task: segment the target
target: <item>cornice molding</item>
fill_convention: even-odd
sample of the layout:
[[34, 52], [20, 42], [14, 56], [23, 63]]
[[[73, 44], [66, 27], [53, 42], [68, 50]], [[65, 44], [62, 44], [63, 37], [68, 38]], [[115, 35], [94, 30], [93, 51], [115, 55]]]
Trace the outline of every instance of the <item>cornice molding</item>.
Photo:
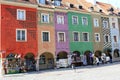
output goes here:
[[85, 14], [92, 14], [89, 12], [82, 11], [72, 10], [68, 10], [68, 12], [73, 12]]

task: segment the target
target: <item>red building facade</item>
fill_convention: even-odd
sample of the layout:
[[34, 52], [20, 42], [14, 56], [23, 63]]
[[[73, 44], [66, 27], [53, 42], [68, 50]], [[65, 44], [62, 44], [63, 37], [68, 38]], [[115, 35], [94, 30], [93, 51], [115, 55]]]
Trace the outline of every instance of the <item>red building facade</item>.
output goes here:
[[[4, 70], [5, 73], [10, 73], [23, 72], [33, 70], [35, 70], [35, 62], [38, 51], [38, 47], [37, 30], [37, 18], [36, 20], [37, 10], [36, 5], [32, 3], [32, 4], [30, 3], [26, 4], [26, 2], [18, 2], [6, 1], [2, 1], [2, 3], [0, 5], [1, 9], [0, 14], [1, 19], [0, 32], [0, 49], [2, 53], [3, 59], [4, 57], [3, 61]], [[7, 67], [5, 70], [5, 66]], [[4, 63], [8, 63], [6, 64], [4, 64]], [[15, 69], [17, 68], [18, 70]], [[22, 68], [21, 70], [19, 69]]]
[[[34, 6], [30, 7], [26, 7], [15, 6], [11, 5], [1, 4], [1, 13], [2, 11], [1, 16], [1, 50], [3, 50], [6, 52], [3, 55], [4, 59], [5, 58], [10, 54], [12, 53], [13, 54], [17, 54], [22, 58], [23, 58], [29, 53], [33, 54], [34, 57], [36, 57], [38, 49], [37, 46], [37, 28], [36, 24], [37, 26], [36, 15], [36, 8], [31, 8]], [[24, 4], [22, 5], [24, 6]]]

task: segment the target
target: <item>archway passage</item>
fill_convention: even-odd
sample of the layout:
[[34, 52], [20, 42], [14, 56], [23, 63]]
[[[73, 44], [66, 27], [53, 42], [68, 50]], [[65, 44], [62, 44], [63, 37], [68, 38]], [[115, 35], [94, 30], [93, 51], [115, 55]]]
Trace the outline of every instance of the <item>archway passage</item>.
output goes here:
[[28, 53], [24, 56], [25, 60], [25, 67], [26, 71], [35, 71], [36, 69], [36, 64], [35, 66], [36, 62], [34, 58], [34, 54], [32, 53]]
[[102, 51], [98, 50], [96, 52], [95, 50], [94, 56], [100, 58], [102, 55]]
[[[20, 66], [21, 68], [21, 57], [20, 59], [19, 54], [15, 53], [10, 53], [6, 56], [6, 60], [5, 60], [3, 65], [4, 67], [5, 74], [9, 73], [8, 74], [18, 73], [19, 71]], [[6, 63], [7, 63], [7, 64], [6, 65]]]
[[54, 68], [54, 58], [53, 54], [49, 52], [46, 52], [42, 54], [39, 56], [39, 67], [40, 71], [42, 69], [50, 69]]
[[80, 66], [84, 63], [81, 62], [80, 56], [80, 52], [78, 51], [73, 51], [72, 56], [72, 64], [74, 64], [76, 66]]
[[57, 55], [57, 59], [56, 64], [57, 68], [64, 67], [64, 68], [68, 67], [68, 53], [64, 51], [60, 51]]
[[73, 55], [74, 54], [78, 57], [80, 57], [80, 52], [78, 51], [73, 51]]
[[57, 60], [62, 59], [67, 59], [67, 57], [68, 53], [64, 51], [60, 51], [62, 52], [59, 52], [57, 56]]
[[84, 52], [84, 54], [86, 57], [87, 65], [93, 65], [93, 60], [92, 55], [93, 53], [89, 50], [88, 50]]
[[114, 52], [114, 56], [115, 58], [120, 57], [119, 53], [119, 49], [115, 49]]

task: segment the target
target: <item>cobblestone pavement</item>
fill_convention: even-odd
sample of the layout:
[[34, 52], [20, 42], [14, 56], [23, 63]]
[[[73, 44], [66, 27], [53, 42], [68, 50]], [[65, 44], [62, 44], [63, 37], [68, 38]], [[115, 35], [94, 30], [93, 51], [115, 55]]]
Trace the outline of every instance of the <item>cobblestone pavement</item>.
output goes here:
[[97, 66], [96, 65], [92, 66], [85, 66], [77, 67], [76, 70], [70, 68], [53, 70], [48, 70], [36, 72], [25, 73], [21, 74], [15, 74], [5, 75], [2, 77], [0, 77], [0, 80], [120, 80], [120, 62], [116, 62], [111, 64], [110, 63], [108, 64]]

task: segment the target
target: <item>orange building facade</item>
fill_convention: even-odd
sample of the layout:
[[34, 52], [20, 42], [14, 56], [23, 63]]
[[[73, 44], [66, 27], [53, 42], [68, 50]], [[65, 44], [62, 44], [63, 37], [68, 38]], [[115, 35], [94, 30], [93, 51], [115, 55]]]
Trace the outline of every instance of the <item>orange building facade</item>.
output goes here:
[[55, 59], [54, 61], [55, 55], [55, 35], [54, 20], [53, 22], [54, 17], [54, 13], [52, 9], [42, 8], [39, 7], [38, 10], [38, 14], [37, 12], [38, 18], [37, 17], [38, 21], [38, 26], [37, 24], [38, 30], [38, 49], [37, 64], [37, 70], [46, 69], [54, 68], [54, 63]]

